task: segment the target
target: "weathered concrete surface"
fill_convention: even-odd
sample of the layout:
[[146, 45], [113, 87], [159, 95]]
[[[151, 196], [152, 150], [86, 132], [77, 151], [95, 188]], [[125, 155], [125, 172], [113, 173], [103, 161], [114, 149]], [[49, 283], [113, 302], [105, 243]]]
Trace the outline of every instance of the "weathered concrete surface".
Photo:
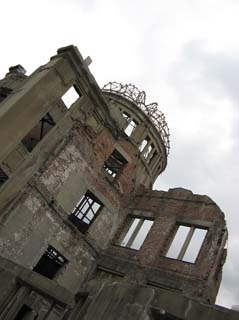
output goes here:
[[[96, 263], [95, 257], [98, 251], [107, 248], [122, 220], [119, 211], [121, 204], [122, 193], [128, 193], [138, 188], [141, 183], [139, 177], [143, 175], [150, 181], [151, 173], [143, 168], [147, 169], [145, 164], [138, 158], [138, 145], [134, 144], [117, 125], [117, 119], [111, 118], [108, 106], [100, 90], [89, 74], [85, 74], [85, 67], [81, 57], [77, 57], [79, 64], [75, 70], [62, 52], [46, 65], [41, 67], [28, 77], [24, 77], [23, 86], [16, 91], [14, 85], [12, 93], [1, 106], [0, 117], [0, 135], [4, 141], [0, 142], [0, 165], [10, 178], [1, 186], [0, 199], [0, 246], [2, 256], [31, 269], [36, 265], [42, 255], [46, 250], [49, 244], [53, 246], [66, 257], [69, 262], [57, 275], [56, 280], [74, 293], [92, 272]], [[101, 213], [89, 229], [86, 235], [82, 235], [68, 219], [72, 210], [88, 189], [104, 203]], [[27, 133], [42, 117], [46, 112], [50, 113], [56, 124], [29, 154], [20, 141]], [[127, 165], [115, 181], [106, 173], [103, 167], [105, 162], [115, 148], [127, 159]], [[82, 95], [68, 111], [60, 98], [63, 94], [75, 81]], [[3, 80], [4, 85], [9, 83]]]
[[2, 256], [31, 269], [34, 267], [42, 255], [50, 244], [59, 250], [71, 263], [66, 266], [57, 276], [56, 281], [70, 290], [74, 292], [79, 288], [80, 284], [87, 276], [94, 265], [94, 252], [85, 242], [80, 235], [78, 231], [71, 228], [67, 225], [55, 211], [48, 207], [47, 203], [36, 191], [32, 190], [24, 200], [20, 199], [19, 204], [16, 209], [11, 211], [7, 220], [1, 230], [0, 247]]
[[21, 308], [23, 304], [28, 306], [33, 309], [32, 315], [34, 316], [38, 315], [43, 317], [47, 315], [49, 319], [62, 319], [65, 313], [75, 305], [75, 298], [70, 292], [56, 283], [42, 276], [8, 260], [0, 258], [0, 275], [1, 279], [0, 284], [0, 319], [8, 320], [15, 319], [15, 317]]
[[[236, 319], [237, 314], [213, 305], [220, 282], [225, 255], [224, 245], [227, 235], [223, 213], [211, 199], [180, 188], [167, 191], [151, 191], [153, 182], [166, 167], [167, 157], [162, 138], [149, 119], [135, 103], [115, 94], [101, 91], [78, 50], [72, 46], [59, 50], [57, 55], [51, 58], [50, 62], [36, 70], [31, 76], [9, 73], [0, 83], [0, 87], [9, 87], [9, 95], [0, 100], [0, 167], [9, 178], [0, 185], [0, 293], [0, 319], [8, 320], [13, 319], [25, 303], [32, 310], [29, 319], [34, 319], [37, 313], [41, 319], [124, 319], [164, 319], [162, 310], [178, 319]], [[177, 223], [200, 226], [208, 229], [208, 233], [195, 263], [189, 263], [165, 257], [175, 232]], [[102, 203], [102, 207], [84, 235], [69, 218], [73, 210], [88, 190]], [[150, 218], [155, 222], [139, 251], [119, 246], [132, 217]], [[52, 281], [31, 271], [50, 245], [69, 261], [57, 273]], [[55, 124], [30, 152], [24, 147], [22, 140], [39, 122], [46, 113], [50, 114]], [[127, 162], [116, 177], [111, 177], [103, 166], [115, 149]], [[64, 93], [73, 86], [78, 89], [79, 97], [68, 109], [61, 99]], [[146, 137], [153, 146], [155, 155], [148, 159], [139, 147]], [[122, 112], [127, 112], [138, 124], [130, 137], [124, 132], [128, 124]]]
[[[211, 303], [215, 301], [216, 296], [221, 277], [222, 266], [225, 260], [225, 242], [227, 238], [227, 234], [224, 216], [219, 207], [207, 196], [193, 195], [192, 192], [184, 189], [179, 188], [177, 189], [171, 189], [167, 192], [161, 191], [145, 191], [137, 195], [128, 195], [125, 201], [125, 207], [121, 212], [126, 218], [119, 228], [114, 241], [116, 245], [120, 243], [122, 237], [126, 232], [129, 223], [128, 216], [150, 218], [154, 220], [154, 223], [140, 250], [135, 250], [118, 246], [111, 246], [106, 254], [113, 257], [113, 261], [117, 256], [127, 261], [135, 262], [147, 269], [148, 268], [158, 269], [161, 274], [159, 284], [167, 287], [168, 278], [175, 282], [175, 288], [187, 294]], [[186, 262], [175, 259], [167, 258], [166, 254], [174, 236], [177, 223], [205, 227], [208, 231], [207, 235], [195, 263]], [[114, 263], [119, 266], [117, 261]]]
[[168, 290], [139, 285], [135, 283], [123, 282], [119, 283], [117, 279], [111, 281], [111, 283], [103, 281], [97, 293], [93, 296], [88, 296], [88, 302], [91, 301], [87, 309], [80, 313], [81, 319], [89, 320], [93, 319], [97, 320], [104, 319], [110, 320], [127, 319], [127, 320], [140, 319], [146, 320], [151, 319], [160, 319], [211, 320], [237, 320], [239, 317], [238, 312], [233, 311], [219, 306], [213, 306], [201, 303], [191, 298], [186, 297], [181, 294], [174, 293]]

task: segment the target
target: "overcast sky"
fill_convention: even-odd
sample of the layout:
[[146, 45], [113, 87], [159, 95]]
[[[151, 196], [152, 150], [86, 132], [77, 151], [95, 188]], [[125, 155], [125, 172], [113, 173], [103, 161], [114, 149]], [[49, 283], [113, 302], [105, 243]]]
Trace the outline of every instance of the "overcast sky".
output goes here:
[[239, 175], [238, 171], [239, 145], [239, 108], [238, 90], [239, 76], [239, 43], [238, 39], [239, 19], [239, 0], [233, 0], [96, 0], [43, 0], [39, 1], [25, 0], [10, 0], [1, 2], [1, 54], [0, 77], [4, 77], [8, 67], [19, 63], [23, 65], [29, 74], [40, 65], [46, 63], [50, 57], [56, 53], [57, 48], [72, 44], [76, 45], [85, 57], [90, 55], [93, 61], [90, 68], [100, 86], [110, 81], [135, 84], [142, 90], [146, 90], [148, 103], [157, 101], [166, 115], [171, 134], [171, 150], [166, 171], [157, 181], [155, 188], [163, 190], [174, 187], [183, 187], [191, 190], [195, 193], [209, 195], [221, 208], [225, 213], [229, 232], [228, 257], [224, 268], [223, 279], [217, 303], [229, 307], [234, 304], [239, 304], [239, 236], [238, 231], [239, 219], [237, 210]]

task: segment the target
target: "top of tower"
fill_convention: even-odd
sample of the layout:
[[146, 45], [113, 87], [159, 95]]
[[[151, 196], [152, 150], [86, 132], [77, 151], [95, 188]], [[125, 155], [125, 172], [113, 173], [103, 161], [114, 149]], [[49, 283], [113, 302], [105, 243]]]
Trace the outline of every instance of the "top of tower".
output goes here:
[[110, 82], [101, 89], [106, 92], [110, 92], [124, 97], [135, 103], [144, 113], [151, 121], [154, 125], [157, 130], [160, 134], [164, 144], [166, 151], [167, 155], [169, 154], [170, 144], [169, 138], [170, 134], [169, 133], [169, 129], [164, 115], [158, 108], [158, 104], [155, 102], [146, 105], [146, 94], [144, 91], [140, 91], [136, 86], [132, 84], [128, 84], [124, 85], [120, 83], [116, 82]]

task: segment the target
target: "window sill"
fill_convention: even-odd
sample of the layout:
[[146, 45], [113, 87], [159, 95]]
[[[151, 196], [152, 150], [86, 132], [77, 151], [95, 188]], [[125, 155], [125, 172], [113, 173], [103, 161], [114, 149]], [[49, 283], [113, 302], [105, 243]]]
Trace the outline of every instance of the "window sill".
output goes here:
[[185, 260], [180, 260], [176, 258], [173, 258], [164, 256], [160, 256], [160, 258], [167, 259], [172, 261], [176, 261], [178, 263], [186, 265], [194, 265], [192, 266], [196, 265], [196, 262], [198, 261], [193, 262], [183, 261]]

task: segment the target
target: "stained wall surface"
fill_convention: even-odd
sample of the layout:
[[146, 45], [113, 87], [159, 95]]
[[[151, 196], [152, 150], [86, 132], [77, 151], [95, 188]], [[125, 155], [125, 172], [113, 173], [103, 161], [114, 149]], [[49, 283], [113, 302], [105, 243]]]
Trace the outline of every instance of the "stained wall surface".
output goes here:
[[[58, 50], [58, 54], [51, 58], [50, 62], [36, 70], [32, 75], [26, 76], [21, 66], [12, 67], [0, 84], [0, 280], [1, 291], [0, 303], [0, 319], [122, 319], [194, 319], [195, 313], [201, 308], [199, 319], [207, 319], [212, 312], [217, 317], [220, 312], [225, 312], [226, 317], [235, 317], [235, 313], [212, 307], [221, 279], [221, 272], [226, 254], [224, 247], [227, 237], [226, 225], [223, 214], [214, 202], [206, 196], [200, 196], [183, 189], [171, 189], [167, 192], [152, 190], [153, 182], [166, 167], [168, 150], [166, 127], [157, 129], [148, 109], [143, 110], [138, 101], [141, 93], [130, 87], [124, 87], [133, 91], [132, 99], [113, 90], [100, 89], [77, 48], [70, 46]], [[180, 225], [207, 230], [207, 234], [195, 262], [191, 263], [166, 256]], [[142, 222], [151, 221], [152, 226], [146, 238], [137, 250], [122, 242], [134, 219]], [[38, 272], [41, 259], [58, 269], [52, 280]], [[169, 304], [170, 299], [181, 301], [177, 308], [172, 309]], [[135, 237], [140, 230], [140, 223], [134, 232]], [[76, 99], [71, 92], [67, 100], [65, 95], [73, 90]], [[204, 307], [199, 307], [199, 303], [205, 303]], [[186, 312], [190, 304], [192, 311]], [[131, 132], [127, 131], [132, 124]]]

